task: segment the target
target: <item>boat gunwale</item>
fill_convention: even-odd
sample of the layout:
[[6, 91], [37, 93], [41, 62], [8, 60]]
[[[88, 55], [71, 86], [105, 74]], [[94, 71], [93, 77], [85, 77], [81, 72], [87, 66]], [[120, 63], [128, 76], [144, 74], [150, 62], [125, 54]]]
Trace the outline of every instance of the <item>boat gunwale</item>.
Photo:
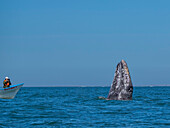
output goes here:
[[20, 86], [22, 85], [23, 87], [24, 83], [20, 83], [22, 84], [12, 85], [10, 87], [4, 88], [0, 88], [0, 91], [8, 89], [15, 87]]

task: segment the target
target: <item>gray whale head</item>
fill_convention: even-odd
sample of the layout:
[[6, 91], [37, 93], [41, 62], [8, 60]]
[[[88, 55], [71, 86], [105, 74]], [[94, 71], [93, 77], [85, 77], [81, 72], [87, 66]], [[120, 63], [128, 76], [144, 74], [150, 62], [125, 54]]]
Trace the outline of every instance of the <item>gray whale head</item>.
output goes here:
[[132, 100], [133, 88], [133, 87], [129, 71], [127, 64], [123, 59], [120, 63], [118, 63], [115, 73], [113, 82], [110, 89], [109, 94], [107, 98], [109, 100]]

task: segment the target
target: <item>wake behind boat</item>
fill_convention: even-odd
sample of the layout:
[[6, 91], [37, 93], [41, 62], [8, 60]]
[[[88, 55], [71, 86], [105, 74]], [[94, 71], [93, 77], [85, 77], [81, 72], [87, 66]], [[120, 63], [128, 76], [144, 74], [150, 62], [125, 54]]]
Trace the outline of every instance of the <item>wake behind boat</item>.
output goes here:
[[10, 87], [4, 88], [0, 88], [0, 98], [5, 99], [13, 99], [19, 90], [24, 84], [25, 83], [20, 83], [22, 84], [12, 85]]

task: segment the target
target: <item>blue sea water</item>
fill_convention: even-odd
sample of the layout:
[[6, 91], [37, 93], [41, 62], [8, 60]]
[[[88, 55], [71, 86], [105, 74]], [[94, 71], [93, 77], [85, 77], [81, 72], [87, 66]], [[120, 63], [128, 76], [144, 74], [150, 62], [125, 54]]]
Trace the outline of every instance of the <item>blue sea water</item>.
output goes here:
[[107, 97], [109, 91], [109, 87], [66, 87], [30, 88], [32, 87], [27, 88], [25, 87], [20, 90], [14, 99], [8, 100], [4, 99], [0, 99], [0, 127], [18, 127], [16, 128], [25, 127], [33, 128], [36, 127], [38, 128], [47, 127], [51, 128], [56, 127], [61, 127], [65, 128], [76, 127], [80, 128], [83, 127], [117, 127], [122, 128], [126, 127], [131, 128], [144, 128], [148, 127], [159, 128], [166, 128], [170, 127], [170, 87], [134, 87], [133, 100], [131, 101], [114, 101], [101, 99], [98, 97], [102, 96]]

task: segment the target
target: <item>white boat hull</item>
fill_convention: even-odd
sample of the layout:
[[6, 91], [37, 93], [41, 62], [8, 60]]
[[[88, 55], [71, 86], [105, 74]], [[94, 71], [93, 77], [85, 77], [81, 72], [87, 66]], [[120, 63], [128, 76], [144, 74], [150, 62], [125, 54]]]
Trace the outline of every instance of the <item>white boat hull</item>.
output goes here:
[[16, 95], [19, 90], [23, 85], [23, 82], [22, 84], [14, 85], [11, 86], [6, 88], [0, 89], [0, 98], [5, 99], [13, 99]]

